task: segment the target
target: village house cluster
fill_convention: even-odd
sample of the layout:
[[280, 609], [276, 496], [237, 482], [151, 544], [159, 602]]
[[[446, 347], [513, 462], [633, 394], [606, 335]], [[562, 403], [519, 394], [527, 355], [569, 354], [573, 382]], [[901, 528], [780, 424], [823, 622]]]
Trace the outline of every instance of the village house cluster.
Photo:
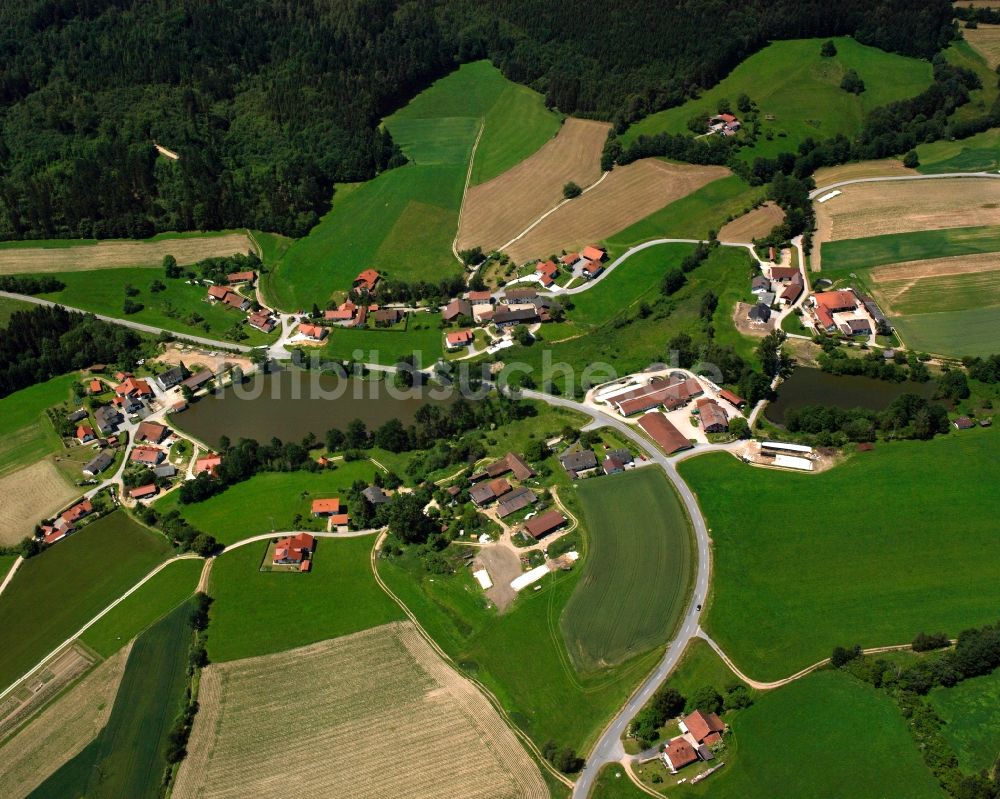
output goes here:
[[831, 291], [817, 292], [810, 297], [810, 309], [811, 319], [815, 329], [828, 335], [841, 334], [849, 338], [861, 336], [871, 339], [880, 331], [888, 332], [888, 322], [873, 299], [859, 293], [852, 288]]
[[273, 332], [277, 324], [277, 320], [269, 309], [263, 308], [252, 310], [253, 302], [248, 298], [231, 287], [238, 286], [253, 286], [257, 277], [256, 273], [251, 270], [231, 273], [227, 276], [227, 286], [213, 285], [208, 288], [206, 300], [212, 303], [219, 303], [233, 309], [247, 313], [247, 321], [253, 327], [265, 333]]
[[544, 288], [551, 288], [562, 270], [576, 278], [584, 280], [590, 280], [595, 278], [603, 272], [607, 254], [605, 249], [594, 245], [588, 245], [579, 252], [569, 252], [560, 257], [557, 262], [551, 259], [539, 261], [535, 264], [534, 276]]
[[[765, 324], [770, 320], [773, 308], [777, 305], [790, 306], [796, 303], [804, 291], [804, 280], [799, 268], [770, 265], [763, 273], [753, 277], [751, 281], [751, 293], [755, 295], [756, 303], [748, 310], [748, 318], [752, 323]], [[773, 247], [771, 257], [774, 258]]]

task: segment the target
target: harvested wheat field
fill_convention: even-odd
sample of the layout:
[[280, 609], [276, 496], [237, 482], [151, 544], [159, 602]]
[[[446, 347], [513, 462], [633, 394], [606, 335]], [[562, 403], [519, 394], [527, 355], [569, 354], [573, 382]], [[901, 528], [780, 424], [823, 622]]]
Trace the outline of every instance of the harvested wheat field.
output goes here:
[[1000, 179], [956, 178], [859, 184], [843, 187], [842, 194], [822, 204], [816, 204], [818, 240], [824, 242], [916, 231], [1000, 224]]
[[962, 29], [963, 35], [970, 45], [984, 57], [991, 69], [995, 69], [1000, 63], [1000, 25], [990, 25], [980, 24], [976, 29]]
[[915, 173], [903, 166], [901, 160], [888, 158], [887, 159], [856, 162], [818, 169], [813, 176], [816, 186], [820, 188], [842, 181], [862, 178], [906, 175]]
[[480, 245], [486, 253], [497, 248], [516, 236], [540, 216], [563, 201], [562, 186], [571, 181], [585, 188], [599, 179], [601, 153], [610, 125], [602, 122], [569, 118], [564, 123], [556, 136], [534, 154], [503, 174], [483, 184], [471, 187], [466, 196], [461, 215], [457, 245], [460, 250]]
[[768, 202], [763, 205], [725, 224], [718, 233], [719, 240], [724, 242], [749, 243], [754, 239], [766, 236], [776, 226], [782, 223], [784, 219], [784, 212], [776, 203]]
[[903, 262], [877, 267], [870, 271], [871, 279], [876, 283], [880, 283], [908, 279], [917, 280], [926, 278], [994, 271], [1000, 270], [1000, 253], [982, 253], [980, 254], [956, 256]]
[[70, 486], [50, 460], [44, 459], [0, 478], [0, 497], [4, 497], [3, 512], [0, 516], [0, 545], [8, 545], [16, 543], [31, 533], [36, 523], [60, 509], [80, 493], [78, 489]]
[[29, 794], [57, 770], [81, 751], [94, 739], [107, 722], [118, 690], [131, 645], [130, 644], [99, 665], [88, 675], [13, 737], [0, 746], [0, 760], [4, 765], [0, 772], [0, 796], [18, 799]]
[[279, 654], [209, 665], [203, 672], [198, 697], [200, 708], [173, 793], [174, 799], [225, 798], [344, 797], [378, 799], [397, 796], [460, 799], [495, 797], [545, 799], [550, 795], [536, 766], [484, 697], [438, 657], [410, 623], [395, 623]]
[[188, 236], [150, 241], [134, 241], [120, 240], [70, 246], [48, 247], [0, 247], [0, 274], [86, 271], [118, 267], [161, 267], [164, 255], [173, 255], [180, 265], [189, 265], [206, 258], [227, 256], [237, 253], [250, 253], [254, 250], [247, 236], [241, 232], [222, 235], [200, 236]]
[[718, 166], [701, 166], [669, 163], [655, 159], [642, 159], [626, 166], [616, 168], [598, 185], [583, 195], [566, 203], [504, 250], [516, 261], [522, 262], [556, 253], [564, 249], [576, 249], [602, 240], [671, 203], [713, 181], [730, 174], [728, 169]]

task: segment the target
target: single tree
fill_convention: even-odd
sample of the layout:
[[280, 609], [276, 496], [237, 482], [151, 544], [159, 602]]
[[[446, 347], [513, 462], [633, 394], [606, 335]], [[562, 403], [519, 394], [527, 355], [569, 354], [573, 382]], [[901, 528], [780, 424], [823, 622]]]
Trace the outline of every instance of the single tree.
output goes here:
[[579, 185], [572, 181], [565, 183], [563, 190], [563, 194], [564, 198], [569, 199], [575, 198], [581, 195], [583, 190]]
[[919, 157], [916, 151], [912, 149], [906, 153], [903, 158], [903, 166], [909, 169], [916, 169], [919, 165]]
[[832, 57], [837, 55], [837, 50], [833, 40], [827, 40], [822, 44], [820, 53], [822, 57]]

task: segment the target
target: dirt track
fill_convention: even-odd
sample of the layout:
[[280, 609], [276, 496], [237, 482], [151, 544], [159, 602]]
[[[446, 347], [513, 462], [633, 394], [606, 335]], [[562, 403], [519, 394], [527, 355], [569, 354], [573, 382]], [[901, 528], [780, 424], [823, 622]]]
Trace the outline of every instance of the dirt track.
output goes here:
[[527, 159], [501, 175], [487, 182], [470, 188], [465, 200], [457, 243], [459, 250], [479, 245], [487, 252], [505, 243], [522, 231], [533, 221], [563, 200], [562, 187], [571, 180], [584, 188], [600, 178], [600, 155], [609, 127], [607, 123], [569, 118], [565, 121], [556, 137]]
[[180, 265], [192, 264], [205, 258], [252, 252], [253, 248], [245, 233], [191, 237], [153, 241], [106, 241], [95, 244], [66, 247], [22, 247], [0, 248], [0, 274], [84, 271], [118, 267], [160, 267], [165, 255], [172, 254]]
[[523, 237], [506, 248], [506, 252], [516, 261], [521, 262], [598, 242], [714, 180], [730, 175], [728, 168], [714, 166], [699, 166], [669, 163], [655, 159], [644, 159], [622, 167], [617, 167], [598, 185], [584, 195], [569, 202], [547, 217]]

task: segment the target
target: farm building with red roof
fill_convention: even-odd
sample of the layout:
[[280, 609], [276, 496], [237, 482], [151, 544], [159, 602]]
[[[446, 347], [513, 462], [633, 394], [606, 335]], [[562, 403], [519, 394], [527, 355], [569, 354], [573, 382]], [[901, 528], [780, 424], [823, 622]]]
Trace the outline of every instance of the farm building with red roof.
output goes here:
[[669, 455], [682, 450], [691, 448], [693, 444], [661, 412], [651, 412], [642, 417], [638, 422], [639, 426]]
[[299, 533], [299, 534], [282, 538], [277, 541], [272, 562], [276, 565], [301, 564], [311, 555], [315, 548], [315, 538], [307, 533]]
[[373, 291], [375, 287], [381, 278], [381, 276], [376, 270], [368, 268], [360, 272], [353, 282], [352, 287], [369, 291]]
[[692, 745], [684, 737], [677, 737], [668, 742], [663, 751], [663, 760], [673, 774], [686, 766], [698, 761], [698, 754]]
[[340, 513], [341, 504], [339, 498], [314, 499], [311, 505], [311, 513], [315, 516], [328, 516]]

